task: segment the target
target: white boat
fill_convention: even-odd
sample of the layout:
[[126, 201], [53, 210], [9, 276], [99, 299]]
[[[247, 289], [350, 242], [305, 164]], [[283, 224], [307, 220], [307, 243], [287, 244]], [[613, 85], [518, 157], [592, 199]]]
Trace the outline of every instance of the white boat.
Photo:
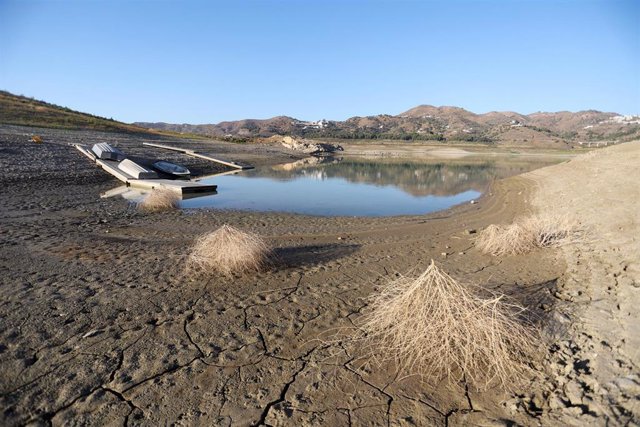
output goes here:
[[191, 173], [187, 168], [181, 165], [176, 164], [165, 161], [158, 161], [152, 164], [153, 168], [164, 173], [177, 177], [182, 178], [189, 178]]
[[99, 143], [94, 145], [93, 145], [91, 150], [95, 156], [99, 159], [104, 160], [109, 160], [120, 161], [126, 158], [125, 157], [124, 153], [117, 148], [113, 147], [106, 143]]
[[118, 165], [118, 169], [130, 176], [136, 179], [154, 179], [159, 177], [156, 172], [148, 170], [145, 168], [128, 159], [123, 159]]

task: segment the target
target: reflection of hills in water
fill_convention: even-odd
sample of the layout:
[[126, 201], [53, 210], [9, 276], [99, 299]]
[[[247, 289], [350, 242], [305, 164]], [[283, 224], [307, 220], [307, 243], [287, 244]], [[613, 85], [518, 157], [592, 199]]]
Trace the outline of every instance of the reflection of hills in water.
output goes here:
[[558, 161], [552, 160], [541, 161], [528, 159], [525, 161], [510, 159], [502, 161], [491, 159], [436, 161], [415, 162], [398, 160], [378, 160], [348, 159], [330, 157], [304, 159], [299, 161], [262, 170], [255, 174], [247, 174], [247, 176], [258, 176], [281, 180], [289, 180], [302, 177], [323, 180], [333, 178], [341, 178], [354, 183], [363, 183], [381, 186], [393, 185], [415, 196], [458, 194], [469, 190], [484, 191], [494, 179], [516, 175]]

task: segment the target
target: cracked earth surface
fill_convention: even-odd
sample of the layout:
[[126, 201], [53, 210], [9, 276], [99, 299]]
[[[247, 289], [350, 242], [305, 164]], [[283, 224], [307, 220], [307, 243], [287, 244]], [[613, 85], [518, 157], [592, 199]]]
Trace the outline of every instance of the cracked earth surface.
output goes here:
[[[504, 222], [532, 209], [530, 180], [516, 177], [497, 182], [480, 202], [427, 216], [380, 218], [326, 218], [284, 214], [204, 210], [142, 215], [120, 198], [99, 199], [99, 194], [119, 184], [63, 142], [113, 141], [130, 153], [141, 148], [137, 137], [89, 132], [44, 131], [46, 140], [62, 144], [27, 145], [24, 136], [29, 128], [0, 127], [2, 181], [0, 274], [1, 278], [0, 392], [1, 422], [5, 425], [273, 425], [502, 425], [512, 423], [536, 425], [539, 421], [522, 399], [501, 391], [478, 392], [462, 385], [433, 384], [413, 378], [398, 378], [393, 365], [375, 369], [357, 363], [357, 349], [324, 338], [333, 331], [351, 328], [366, 308], [366, 298], [398, 274], [426, 268], [433, 257], [453, 276], [473, 281], [517, 299], [547, 324], [554, 324], [557, 282], [566, 265], [556, 251], [540, 251], [533, 257], [492, 258], [475, 251], [469, 230]], [[225, 223], [261, 234], [275, 247], [279, 258], [270, 269], [259, 274], [194, 278], [185, 274], [184, 264], [191, 242], [199, 235]], [[244, 162], [276, 162], [290, 155], [267, 147], [257, 154], [244, 147], [218, 143], [205, 147]], [[66, 165], [74, 172], [61, 175], [54, 165]], [[179, 160], [192, 168], [211, 166]]]

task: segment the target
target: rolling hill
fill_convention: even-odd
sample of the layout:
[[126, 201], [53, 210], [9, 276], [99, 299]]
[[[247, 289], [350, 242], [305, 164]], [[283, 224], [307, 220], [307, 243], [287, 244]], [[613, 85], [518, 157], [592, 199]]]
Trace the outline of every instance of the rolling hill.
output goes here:
[[640, 138], [640, 116], [624, 116], [614, 113], [591, 110], [576, 112], [539, 112], [526, 115], [515, 112], [493, 112], [477, 114], [458, 107], [421, 105], [397, 115], [356, 116], [343, 121], [304, 121], [285, 116], [279, 116], [268, 119], [249, 119], [211, 124], [181, 124], [137, 122], [129, 124], [85, 113], [0, 90], [0, 124], [7, 124], [54, 128], [94, 130], [157, 135], [177, 135], [249, 140], [277, 135], [289, 135], [306, 138], [326, 138], [372, 140], [377, 139], [432, 141], [451, 141], [492, 143], [538, 147], [553, 147], [562, 148], [585, 142], [602, 141], [621, 142]]
[[107, 131], [159, 135], [159, 130], [140, 127], [93, 115], [72, 110], [68, 108], [22, 96], [12, 94], [5, 91], [0, 91], [0, 124], [6, 124], [53, 128]]
[[576, 112], [535, 113], [526, 115], [515, 112], [493, 112], [477, 114], [458, 107], [436, 107], [428, 105], [422, 105], [397, 115], [381, 115], [350, 118], [344, 121], [331, 121], [323, 120], [308, 122], [284, 116], [261, 120], [244, 120], [201, 125], [156, 123], [135, 123], [141, 127], [199, 134], [214, 137], [246, 138], [267, 137], [274, 135], [291, 135], [309, 138], [384, 139], [415, 140], [456, 141], [521, 144], [530, 146], [553, 147], [570, 146], [580, 142], [603, 141], [624, 141], [640, 138], [640, 116], [622, 116], [618, 114], [591, 110]]

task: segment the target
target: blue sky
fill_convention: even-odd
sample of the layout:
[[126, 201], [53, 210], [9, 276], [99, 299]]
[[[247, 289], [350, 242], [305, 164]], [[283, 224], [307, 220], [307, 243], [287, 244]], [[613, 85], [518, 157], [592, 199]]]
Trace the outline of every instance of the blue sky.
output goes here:
[[198, 123], [287, 115], [305, 119], [344, 119], [355, 115], [398, 114], [418, 104], [456, 105], [479, 113], [501, 109], [522, 112], [594, 109], [624, 113], [640, 113], [640, 1], [515, 1], [310, 1], [60, 1], [0, 0], [0, 88], [88, 112], [125, 121], [156, 121]]

